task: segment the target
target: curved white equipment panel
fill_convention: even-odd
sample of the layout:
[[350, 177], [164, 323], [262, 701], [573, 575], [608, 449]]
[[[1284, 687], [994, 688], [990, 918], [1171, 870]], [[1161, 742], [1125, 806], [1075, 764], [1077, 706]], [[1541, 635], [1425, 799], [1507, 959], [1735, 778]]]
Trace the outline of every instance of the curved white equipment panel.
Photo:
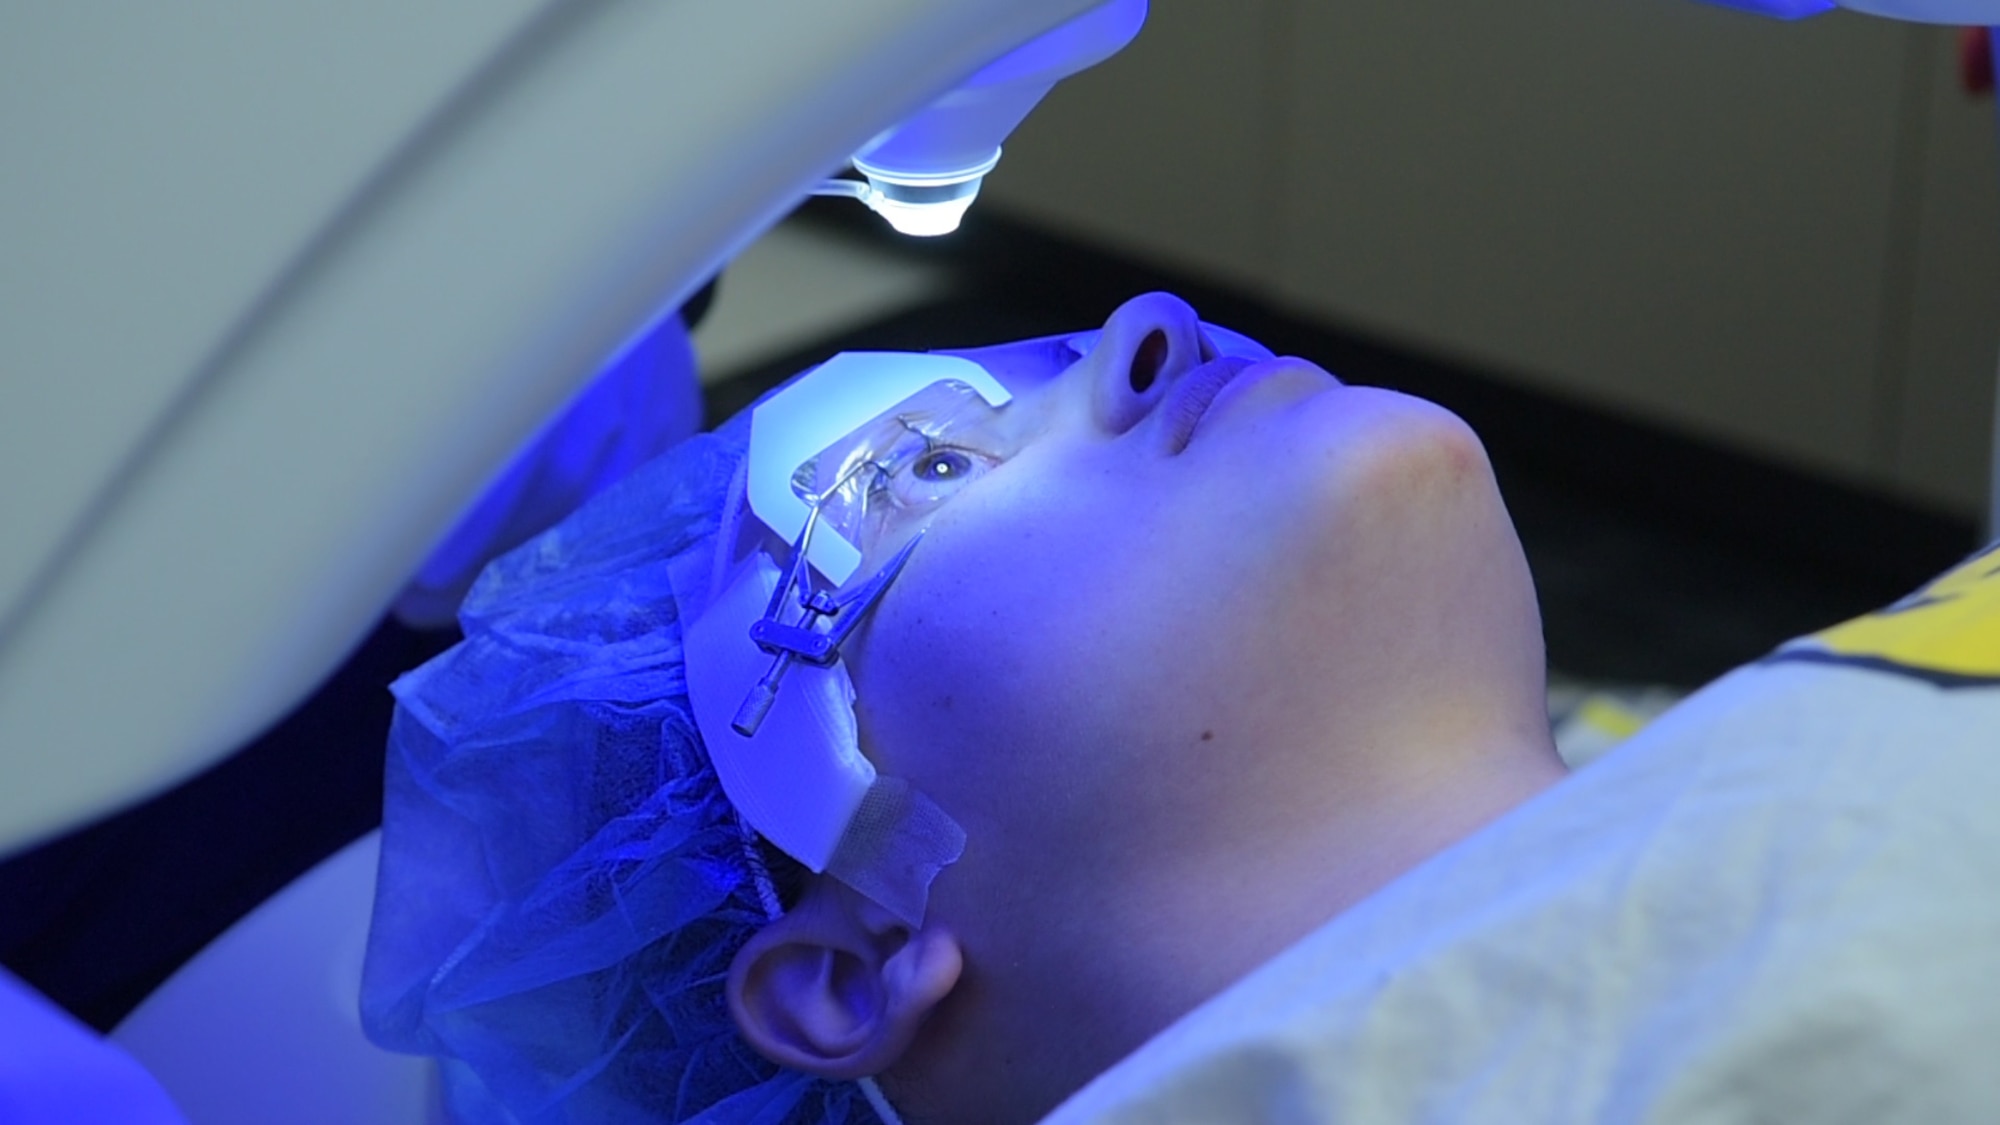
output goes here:
[[1779, 19], [1798, 19], [1821, 15], [1841, 7], [1864, 13], [1900, 20], [1965, 26], [2000, 24], [2000, 0], [1706, 0], [1712, 3]]
[[374, 832], [326, 860], [228, 930], [174, 975], [119, 1025], [110, 1038], [145, 1066], [194, 1125], [353, 1125], [423, 1125], [444, 1121], [434, 1060], [382, 1051], [363, 1038], [358, 1009], [361, 973], [372, 904], [380, 837]]
[[1842, 6], [1860, 12], [1908, 21], [1960, 25], [2000, 25], [2000, 0], [1839, 0]]
[[176, 782], [243, 742], [301, 698], [349, 649], [495, 468], [621, 347], [876, 135], [1010, 48], [1093, 6], [1090, 0], [504, 0], [439, 9], [388, 3], [247, 6], [214, 0], [181, 5], [39, 5], [0, 37], [0, 245], [8, 248], [0, 272], [0, 855]]

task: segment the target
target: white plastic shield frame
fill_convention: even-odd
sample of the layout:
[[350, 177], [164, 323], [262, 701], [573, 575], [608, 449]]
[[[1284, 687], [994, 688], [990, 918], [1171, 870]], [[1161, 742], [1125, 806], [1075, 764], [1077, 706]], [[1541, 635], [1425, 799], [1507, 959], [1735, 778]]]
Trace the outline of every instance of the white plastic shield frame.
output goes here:
[[[750, 635], [785, 578], [785, 563], [760, 550], [733, 565], [726, 562], [736, 548], [732, 519], [725, 519], [718, 545], [718, 570], [685, 583], [700, 608], [688, 630], [688, 685], [699, 728], [726, 793], [748, 825], [812, 871], [831, 873], [913, 924], [922, 917], [930, 879], [962, 849], [963, 831], [923, 796], [878, 773], [859, 748], [851, 679], [842, 663], [792, 666], [754, 735], [745, 736], [733, 724], [741, 704], [773, 662]], [[1013, 396], [981, 365], [961, 357], [902, 353], [842, 353], [755, 407], [740, 499], [730, 498], [782, 540], [796, 543], [819, 497], [795, 487], [802, 470], [832, 451], [838, 458], [851, 439], [927, 388], [955, 384], [996, 412]], [[830, 521], [809, 540], [805, 560], [827, 586], [838, 588], [855, 575], [865, 545], [851, 539], [854, 529]]]
[[[959, 357], [934, 354], [843, 352], [754, 408], [746, 488], [750, 508], [765, 525], [787, 542], [796, 539], [811, 512], [811, 504], [793, 488], [793, 476], [804, 465], [897, 405], [936, 383], [951, 381], [966, 384], [997, 410], [1012, 400], [1012, 394], [978, 363]], [[844, 585], [859, 565], [863, 548], [836, 528], [816, 529], [806, 557], [814, 569], [833, 587]]]

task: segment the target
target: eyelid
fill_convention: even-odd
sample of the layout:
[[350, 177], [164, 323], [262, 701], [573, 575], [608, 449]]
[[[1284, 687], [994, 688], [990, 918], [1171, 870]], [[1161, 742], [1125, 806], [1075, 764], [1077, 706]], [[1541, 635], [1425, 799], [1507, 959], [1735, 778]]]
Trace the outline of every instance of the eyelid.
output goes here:
[[[872, 459], [879, 469], [865, 486], [870, 522], [903, 514], [918, 514], [950, 499], [960, 488], [979, 479], [1011, 458], [1014, 442], [1005, 426], [996, 429], [992, 420], [970, 424], [962, 410], [947, 409], [941, 413], [921, 410], [894, 413], [884, 420], [899, 432], [892, 438], [884, 434], [884, 448]], [[963, 481], [945, 482], [917, 481], [910, 472], [930, 457], [942, 452], [959, 453], [974, 464]], [[927, 490], [938, 490], [943, 495], [914, 495]]]
[[900, 417], [896, 420], [910, 434], [922, 440], [923, 446], [907, 457], [883, 465], [869, 485], [870, 500], [887, 495], [891, 495], [891, 482], [930, 455], [942, 451], [960, 452], [996, 464], [999, 459], [996, 455], [979, 449], [942, 440], [909, 423], [908, 418]]
[[1006, 458], [994, 452], [976, 447], [933, 438], [923, 434], [925, 441], [924, 447], [883, 475], [882, 480], [901, 479], [932, 456], [941, 453], [959, 454], [981, 466], [983, 470], [989, 470], [1003, 464]]

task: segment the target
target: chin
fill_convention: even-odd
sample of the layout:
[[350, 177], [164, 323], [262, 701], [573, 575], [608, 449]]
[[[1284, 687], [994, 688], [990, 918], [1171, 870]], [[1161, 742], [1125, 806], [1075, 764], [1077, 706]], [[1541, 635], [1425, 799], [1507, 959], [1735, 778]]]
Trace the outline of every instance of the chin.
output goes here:
[[1482, 443], [1464, 420], [1437, 404], [1398, 392], [1376, 388], [1354, 387], [1299, 403], [1297, 423], [1338, 483], [1364, 494], [1385, 491], [1398, 494], [1489, 484], [1493, 474]]
[[1421, 584], [1429, 562], [1487, 552], [1513, 534], [1484, 448], [1466, 422], [1434, 403], [1391, 391], [1356, 386], [1306, 399], [1270, 419], [1271, 426], [1243, 443], [1245, 455], [1264, 467], [1262, 477], [1276, 483], [1258, 490], [1250, 503], [1271, 539], [1263, 545], [1285, 581], [1308, 583], [1324, 591], [1335, 585], [1353, 598], [1428, 596]]

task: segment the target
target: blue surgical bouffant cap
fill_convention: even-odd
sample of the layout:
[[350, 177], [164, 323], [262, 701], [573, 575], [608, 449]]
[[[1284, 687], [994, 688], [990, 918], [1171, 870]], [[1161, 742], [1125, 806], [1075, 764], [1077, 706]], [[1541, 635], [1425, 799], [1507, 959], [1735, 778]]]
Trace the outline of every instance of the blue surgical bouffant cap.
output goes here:
[[464, 1123], [635, 1125], [640, 1122], [879, 1123], [864, 1088], [785, 1070], [757, 1055], [735, 1032], [723, 993], [730, 963], [742, 943], [780, 911], [753, 835], [725, 797], [691, 713], [685, 675], [682, 620], [669, 573], [688, 558], [708, 558], [745, 448], [745, 427], [733, 424], [718, 435], [695, 437], [605, 492], [566, 521], [488, 566], [460, 610], [465, 641], [398, 681], [388, 757], [382, 860], [360, 1005], [367, 1034], [385, 1048], [440, 1057], [451, 1114]]

